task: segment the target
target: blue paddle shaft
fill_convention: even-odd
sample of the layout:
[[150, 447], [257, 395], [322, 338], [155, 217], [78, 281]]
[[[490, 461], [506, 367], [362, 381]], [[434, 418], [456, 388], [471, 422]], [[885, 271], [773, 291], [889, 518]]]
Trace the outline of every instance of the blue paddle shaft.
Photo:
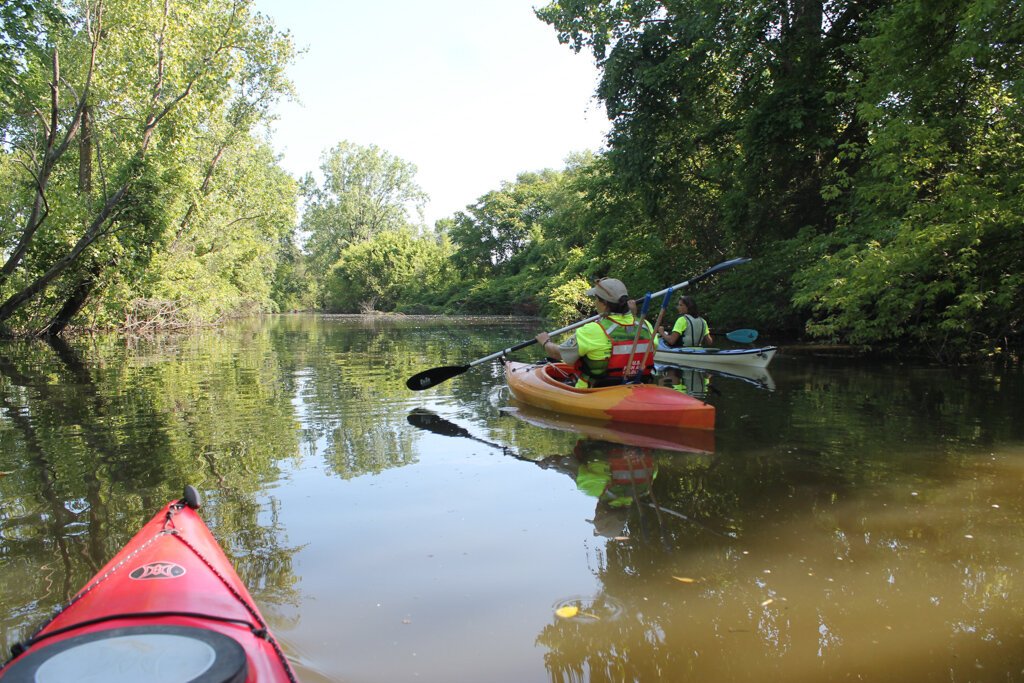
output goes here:
[[640, 316], [642, 318], [646, 316], [652, 296], [649, 291], [644, 297], [641, 309]]

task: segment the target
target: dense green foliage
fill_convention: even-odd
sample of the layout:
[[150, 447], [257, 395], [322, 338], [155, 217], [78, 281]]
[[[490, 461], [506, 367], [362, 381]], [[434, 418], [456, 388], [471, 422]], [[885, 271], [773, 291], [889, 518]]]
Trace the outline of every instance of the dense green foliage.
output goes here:
[[[868, 2], [805, 0], [767, 4], [749, 0], [698, 0], [686, 3], [563, 0], [537, 11], [573, 50], [591, 52], [603, 76], [598, 91], [613, 124], [607, 154], [570, 159], [565, 169], [526, 173], [477, 199], [447, 224], [454, 271], [434, 293], [448, 312], [541, 314], [563, 322], [588, 313], [583, 291], [592, 278], [611, 274], [625, 281], [637, 296], [698, 274], [715, 263], [739, 255], [754, 257], [754, 265], [724, 274], [695, 291], [717, 327], [752, 326], [777, 339], [818, 338], [945, 359], [997, 352], [1020, 345], [1024, 320], [1024, 229], [1021, 85], [1024, 12], [1019, 5], [975, 0]], [[382, 285], [352, 276], [335, 284], [373, 294], [360, 300], [334, 296], [335, 305], [352, 311], [360, 301], [400, 307]], [[390, 292], [401, 292], [405, 266], [394, 266]]]
[[250, 0], [174, 1], [152, 5], [115, 0], [63, 2], [43, 1], [5, 4], [1, 69], [5, 75], [0, 112], [0, 178], [9, 190], [0, 206], [0, 244], [5, 261], [0, 272], [0, 326], [45, 334], [60, 334], [73, 320], [99, 325], [179, 324], [272, 305], [270, 291], [279, 243], [294, 229], [295, 187], [259, 136], [273, 102], [290, 91], [283, 72], [294, 54], [290, 39], [252, 11]]
[[444, 287], [445, 277], [452, 270], [446, 266], [452, 250], [447, 242], [419, 238], [408, 228], [384, 230], [368, 240], [357, 242], [345, 248], [334, 265], [326, 281], [324, 299], [328, 311], [353, 311], [394, 310], [401, 305], [408, 309], [417, 310], [414, 302], [420, 302], [429, 310], [432, 292]]
[[[617, 177], [641, 196], [650, 229], [671, 249], [688, 249], [704, 264], [729, 253], [755, 256], [759, 267], [736, 273], [716, 294], [715, 313], [787, 335], [804, 334], [884, 348], [923, 349], [939, 358], [995, 349], [1020, 336], [1024, 242], [1020, 193], [1022, 177], [1021, 41], [1024, 36], [1024, 11], [1019, 4], [972, 0], [869, 2], [806, 0], [776, 3], [706, 0], [684, 3], [567, 0], [553, 3], [538, 12], [574, 50], [590, 49], [603, 73], [599, 93], [613, 122], [610, 157]], [[619, 235], [636, 234], [637, 226], [622, 224]]]
[[1020, 332], [1024, 297], [1024, 203], [1024, 153], [1020, 41], [1024, 35], [1024, 13], [1018, 3], [944, 2], [926, 7], [904, 2], [873, 15], [872, 35], [858, 46], [871, 77], [861, 77], [848, 87], [867, 132], [864, 140], [846, 146], [843, 154], [852, 161], [850, 170], [832, 174], [825, 195], [835, 194], [835, 232], [806, 238], [810, 256], [819, 259], [798, 279], [795, 302], [814, 309], [808, 332], [864, 343], [927, 345], [942, 355], [995, 351]]
[[307, 274], [313, 278], [308, 297], [325, 310], [342, 313], [403, 310], [437, 310], [438, 294], [455, 275], [449, 264], [453, 249], [443, 232], [431, 232], [422, 225], [422, 210], [427, 197], [415, 181], [416, 167], [373, 145], [363, 146], [343, 141], [324, 154], [321, 168], [322, 182], [318, 184], [310, 174], [303, 181], [306, 206], [302, 221], [302, 231], [307, 235], [304, 260]]
[[[694, 290], [716, 328], [756, 327], [774, 339], [816, 338], [948, 359], [1020, 348], [1024, 334], [1024, 160], [1023, 9], [1019, 3], [966, 0], [859, 2], [848, 0], [692, 0], [683, 4], [658, 0], [556, 0], [536, 12], [572, 50], [591, 54], [602, 74], [598, 92], [612, 122], [607, 152], [570, 157], [564, 168], [524, 172], [432, 227], [423, 225], [424, 193], [417, 183], [415, 166], [377, 147], [342, 142], [325, 152], [319, 172], [295, 184], [258, 137], [273, 102], [290, 91], [282, 74], [293, 54], [290, 39], [251, 11], [249, 0], [175, 1], [154, 9], [116, 0], [99, 3], [20, 0], [4, 5], [0, 30], [0, 180], [13, 189], [0, 204], [0, 326], [57, 335], [69, 324], [137, 326], [198, 321], [255, 310], [397, 311], [544, 315], [562, 323], [590, 312], [582, 293], [593, 278], [614, 274], [638, 296], [690, 277], [729, 257], [753, 256], [755, 265], [725, 273]], [[305, 207], [300, 220], [293, 213], [299, 197]]]
[[412, 225], [409, 211], [420, 212], [427, 197], [415, 182], [416, 167], [373, 145], [366, 147], [343, 141], [324, 154], [320, 169], [324, 181], [318, 185], [310, 175], [304, 179], [304, 196], [306, 203], [302, 224], [303, 231], [309, 235], [306, 244], [312, 272], [318, 277], [326, 276], [343, 250], [389, 231], [399, 230]]

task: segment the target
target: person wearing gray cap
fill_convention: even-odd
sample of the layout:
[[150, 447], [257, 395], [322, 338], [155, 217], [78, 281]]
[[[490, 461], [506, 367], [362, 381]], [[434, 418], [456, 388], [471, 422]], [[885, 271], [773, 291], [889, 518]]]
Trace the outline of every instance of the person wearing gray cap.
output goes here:
[[[631, 377], [642, 372], [643, 378], [649, 378], [653, 364], [653, 353], [649, 353], [654, 335], [651, 324], [644, 320], [637, 338], [637, 321], [630, 309], [628, 291], [620, 280], [612, 278], [601, 278], [585, 294], [594, 297], [594, 306], [602, 318], [579, 327], [573, 336], [561, 344], [553, 343], [546, 331], [537, 335], [536, 339], [549, 357], [573, 365], [579, 374], [575, 387], [583, 388], [622, 383], [623, 377]], [[625, 368], [632, 358], [634, 367]]]

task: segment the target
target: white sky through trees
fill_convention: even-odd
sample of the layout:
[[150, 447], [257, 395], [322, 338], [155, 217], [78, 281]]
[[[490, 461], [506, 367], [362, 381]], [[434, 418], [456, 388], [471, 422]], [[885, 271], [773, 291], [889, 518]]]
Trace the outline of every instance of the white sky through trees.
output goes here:
[[256, 9], [272, 18], [279, 30], [289, 30], [302, 53], [289, 71], [301, 102], [278, 105], [273, 141], [286, 169], [297, 176], [318, 169], [321, 155], [342, 140], [378, 147], [418, 166], [417, 181], [430, 196], [425, 215], [427, 224], [448, 216], [521, 172], [562, 167], [569, 153], [602, 148], [609, 125], [602, 106], [593, 98], [598, 76], [589, 53], [576, 54], [558, 42], [555, 30], [535, 17], [531, 0], [395, 0], [385, 3], [345, 0], [255, 0]]

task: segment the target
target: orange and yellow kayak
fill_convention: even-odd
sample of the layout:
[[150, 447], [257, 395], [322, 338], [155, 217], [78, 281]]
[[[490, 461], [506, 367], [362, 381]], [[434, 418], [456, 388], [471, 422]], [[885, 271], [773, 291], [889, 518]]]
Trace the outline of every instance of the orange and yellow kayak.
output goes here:
[[648, 384], [632, 384], [580, 389], [574, 387], [575, 375], [571, 366], [559, 363], [529, 364], [505, 361], [506, 380], [513, 395], [521, 402], [549, 411], [593, 419], [709, 430], [714, 428], [715, 411], [714, 407], [686, 394], [667, 387]]

